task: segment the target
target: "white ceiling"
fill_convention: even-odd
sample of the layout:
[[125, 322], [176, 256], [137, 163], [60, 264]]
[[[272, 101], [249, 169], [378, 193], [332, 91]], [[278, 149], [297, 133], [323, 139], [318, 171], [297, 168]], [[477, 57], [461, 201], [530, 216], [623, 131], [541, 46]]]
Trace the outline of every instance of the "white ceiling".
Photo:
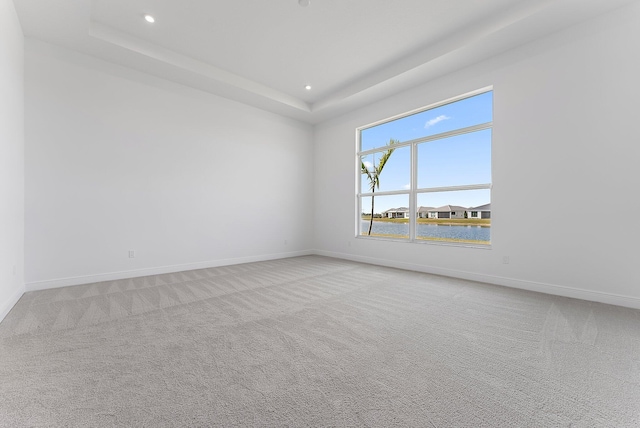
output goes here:
[[[25, 35], [59, 45], [183, 84], [311, 123], [317, 123], [348, 110], [385, 97], [587, 19], [636, 0], [313, 0], [307, 8], [299, 6], [297, 0], [14, 0]], [[156, 18], [155, 24], [145, 23], [143, 16], [148, 13]], [[311, 92], [304, 89], [306, 84], [312, 85]]]

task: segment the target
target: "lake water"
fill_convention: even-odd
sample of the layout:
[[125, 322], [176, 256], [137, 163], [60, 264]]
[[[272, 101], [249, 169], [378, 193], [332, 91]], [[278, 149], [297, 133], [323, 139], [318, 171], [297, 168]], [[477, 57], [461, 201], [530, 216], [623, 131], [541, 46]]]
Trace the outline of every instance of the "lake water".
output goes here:
[[[417, 237], [472, 240], [479, 241], [490, 241], [490, 227], [471, 226], [423, 224], [418, 223], [416, 233]], [[409, 233], [409, 223], [395, 223], [374, 221], [371, 234], [396, 235], [404, 235], [408, 237]], [[362, 221], [361, 231], [366, 235], [369, 227], [369, 221]]]

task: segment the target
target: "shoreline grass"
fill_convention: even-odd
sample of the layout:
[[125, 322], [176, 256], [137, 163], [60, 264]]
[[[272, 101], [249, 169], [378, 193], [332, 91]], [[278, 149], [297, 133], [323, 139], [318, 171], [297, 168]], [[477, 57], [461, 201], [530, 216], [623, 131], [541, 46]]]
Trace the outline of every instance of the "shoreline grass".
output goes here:
[[[490, 241], [476, 240], [470, 240], [455, 238], [447, 238], [427, 237], [423, 237], [417, 236], [416, 240], [430, 241], [435, 242], [467, 243], [469, 244], [488, 245], [490, 244]], [[386, 238], [399, 239], [403, 239], [408, 240], [408, 235], [390, 234], [382, 234], [372, 233], [369, 235], [366, 233], [361, 233], [360, 236], [366, 236]]]
[[[417, 218], [417, 224], [434, 224], [441, 225], [464, 226], [470, 226], [491, 227], [491, 219], [437, 219]], [[400, 223], [408, 223], [410, 219], [401, 219], [379, 218], [374, 218], [373, 222]], [[371, 216], [361, 216], [362, 221], [370, 221]]]

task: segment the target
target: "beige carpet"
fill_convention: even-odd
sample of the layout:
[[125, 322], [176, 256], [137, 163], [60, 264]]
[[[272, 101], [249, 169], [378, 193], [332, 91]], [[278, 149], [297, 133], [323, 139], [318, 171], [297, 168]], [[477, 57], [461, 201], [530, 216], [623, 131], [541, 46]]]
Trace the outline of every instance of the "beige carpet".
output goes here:
[[148, 426], [275, 426], [556, 427], [640, 427], [640, 311], [321, 257], [310, 256], [26, 293], [0, 326], [0, 426]]

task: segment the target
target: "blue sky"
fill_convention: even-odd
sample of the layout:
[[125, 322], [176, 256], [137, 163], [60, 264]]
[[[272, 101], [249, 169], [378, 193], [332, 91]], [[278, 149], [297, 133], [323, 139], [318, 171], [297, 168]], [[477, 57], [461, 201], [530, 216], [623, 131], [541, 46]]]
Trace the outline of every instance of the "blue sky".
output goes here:
[[[418, 188], [437, 187], [491, 183], [491, 129], [418, 144]], [[406, 141], [492, 121], [492, 91], [363, 130], [361, 134], [362, 151], [385, 146], [392, 139]], [[380, 191], [403, 190], [409, 188], [410, 147], [402, 147], [395, 150], [387, 162], [380, 177]], [[418, 194], [418, 206], [462, 205], [466, 207], [482, 205], [490, 202], [490, 190], [465, 191]], [[387, 209], [402, 206], [408, 206], [408, 195], [375, 196], [375, 212], [379, 213]], [[366, 165], [376, 165], [384, 152], [376, 152], [362, 158]], [[369, 192], [369, 184], [365, 175], [361, 175], [362, 192]], [[363, 200], [363, 211], [370, 211], [370, 197]]]

